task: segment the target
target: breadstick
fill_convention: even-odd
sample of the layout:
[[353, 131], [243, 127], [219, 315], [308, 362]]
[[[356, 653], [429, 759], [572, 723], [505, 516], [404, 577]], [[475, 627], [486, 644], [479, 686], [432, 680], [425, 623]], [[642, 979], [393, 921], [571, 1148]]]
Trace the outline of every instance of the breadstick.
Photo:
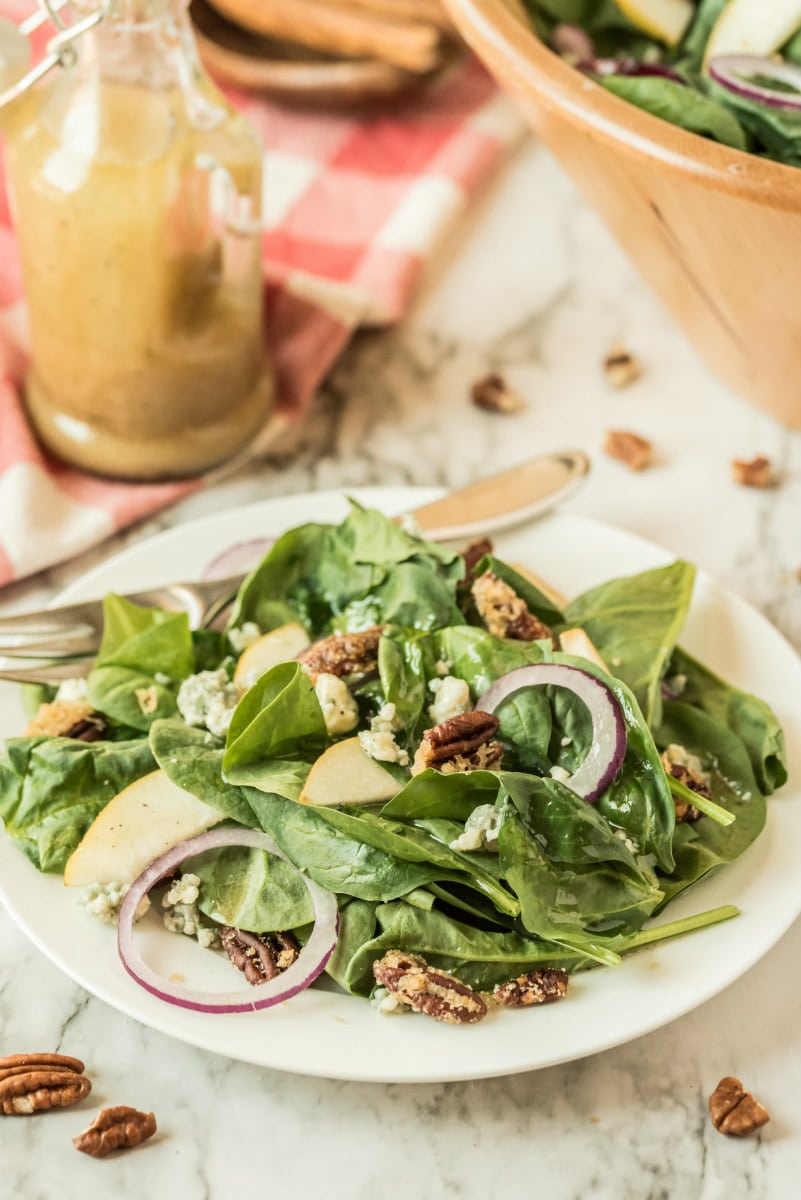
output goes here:
[[378, 58], [413, 72], [424, 73], [436, 67], [440, 62], [441, 34], [433, 25], [382, 18], [371, 12], [319, 3], [314, 0], [211, 0], [213, 7], [230, 20], [254, 32], [288, 40], [335, 55]]

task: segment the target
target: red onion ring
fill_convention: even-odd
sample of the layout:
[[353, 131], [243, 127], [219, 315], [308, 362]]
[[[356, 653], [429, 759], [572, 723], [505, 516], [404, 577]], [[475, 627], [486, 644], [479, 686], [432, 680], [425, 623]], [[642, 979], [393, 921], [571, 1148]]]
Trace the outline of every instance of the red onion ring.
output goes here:
[[687, 86], [687, 82], [677, 71], [666, 65], [658, 63], [647, 63], [628, 57], [619, 58], [597, 58], [580, 64], [583, 70], [599, 76], [655, 77], [664, 78], [677, 83], [683, 86]]
[[207, 565], [201, 576], [202, 581], [212, 581], [247, 572], [256, 565], [274, 545], [275, 539], [269, 538], [257, 538], [233, 544], [221, 552]]
[[118, 951], [124, 968], [141, 987], [165, 1002], [194, 1011], [214, 1014], [252, 1012], [279, 1004], [304, 990], [320, 975], [334, 950], [337, 939], [338, 915], [336, 898], [302, 874], [313, 904], [315, 923], [308, 941], [293, 964], [277, 977], [252, 989], [255, 994], [248, 999], [241, 989], [231, 993], [207, 993], [168, 982], [147, 965], [135, 945], [133, 932], [135, 913], [141, 901], [153, 887], [187, 859], [207, 850], [225, 846], [255, 847], [289, 861], [269, 836], [259, 831], [233, 828], [224, 828], [210, 831], [182, 842], [159, 857], [132, 884], [121, 905], [118, 926]]
[[627, 737], [624, 719], [617, 700], [609, 687], [589, 672], [565, 664], [541, 663], [518, 668], [497, 680], [477, 702], [477, 710], [493, 713], [504, 701], [519, 691], [531, 687], [553, 685], [567, 689], [586, 705], [592, 720], [592, 743], [590, 749], [575, 773], [565, 781], [565, 785], [589, 803], [593, 803], [609, 786], [620, 770], [626, 753]]
[[[769, 106], [794, 111], [801, 111], [801, 68], [793, 64], [755, 55], [733, 54], [716, 56], [708, 64], [709, 75], [716, 82], [733, 93], [746, 99], [763, 103]], [[743, 74], [747, 76], [757, 75], [790, 85], [797, 90], [793, 93], [778, 91], [742, 78]]]

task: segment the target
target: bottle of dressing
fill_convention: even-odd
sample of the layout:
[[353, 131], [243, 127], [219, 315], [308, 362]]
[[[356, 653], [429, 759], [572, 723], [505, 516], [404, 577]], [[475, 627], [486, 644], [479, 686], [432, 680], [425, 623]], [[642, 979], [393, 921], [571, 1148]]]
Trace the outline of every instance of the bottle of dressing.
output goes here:
[[55, 67], [3, 109], [7, 167], [30, 323], [31, 361], [24, 387], [29, 418], [45, 447], [64, 461], [98, 474], [138, 481], [188, 476], [217, 465], [247, 445], [267, 417], [272, 388], [262, 349], [261, 207], [262, 155], [256, 135], [221, 95], [200, 66], [183, 0], [75, 0], [58, 11], [47, 1], [48, 16], [58, 30], [49, 47]]

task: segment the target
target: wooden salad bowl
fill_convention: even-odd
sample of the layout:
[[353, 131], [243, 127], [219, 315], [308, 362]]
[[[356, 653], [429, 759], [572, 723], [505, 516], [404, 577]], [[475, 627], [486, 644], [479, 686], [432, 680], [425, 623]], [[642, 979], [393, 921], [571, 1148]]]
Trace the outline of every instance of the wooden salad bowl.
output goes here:
[[543, 45], [526, 23], [517, 0], [444, 0], [456, 25], [502, 86], [517, 99], [538, 136], [551, 149], [598, 212], [713, 371], [734, 390], [786, 424], [801, 429], [801, 170], [734, 150], [686, 132], [641, 111], [595, 84]]

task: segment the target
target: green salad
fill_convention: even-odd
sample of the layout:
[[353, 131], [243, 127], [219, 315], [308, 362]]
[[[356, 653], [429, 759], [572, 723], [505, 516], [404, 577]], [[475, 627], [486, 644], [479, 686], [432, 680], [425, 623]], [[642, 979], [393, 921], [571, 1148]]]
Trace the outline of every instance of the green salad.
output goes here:
[[[192, 631], [185, 615], [138, 607], [116, 595], [106, 597], [103, 641], [88, 679], [27, 696], [32, 721], [26, 736], [8, 740], [0, 764], [0, 813], [7, 833], [40, 871], [62, 873], [90, 913], [119, 924], [122, 961], [140, 983], [131, 928], [151, 899], [150, 920], [226, 953], [265, 1002], [287, 998], [324, 970], [347, 992], [372, 999], [384, 1010], [418, 1010], [447, 1021], [478, 1020], [493, 1003], [528, 1005], [563, 996], [570, 972], [600, 964], [614, 967], [628, 951], [737, 915], [732, 907], [648, 926], [680, 893], [745, 852], [766, 823], [766, 799], [787, 777], [781, 726], [766, 703], [719, 678], [678, 644], [693, 591], [694, 567], [683, 561], [597, 586], [566, 603], [527, 571], [498, 559], [488, 542], [459, 553], [425, 541], [379, 514], [354, 504], [341, 525], [306, 524], [281, 536], [242, 584], [226, 631]], [[167, 1001], [217, 1012], [242, 1008], [208, 1005], [151, 975], [143, 984]]]
[[609, 91], [663, 120], [731, 147], [794, 165], [801, 165], [801, 2], [797, 0], [524, 0], [535, 31], [547, 44]]

